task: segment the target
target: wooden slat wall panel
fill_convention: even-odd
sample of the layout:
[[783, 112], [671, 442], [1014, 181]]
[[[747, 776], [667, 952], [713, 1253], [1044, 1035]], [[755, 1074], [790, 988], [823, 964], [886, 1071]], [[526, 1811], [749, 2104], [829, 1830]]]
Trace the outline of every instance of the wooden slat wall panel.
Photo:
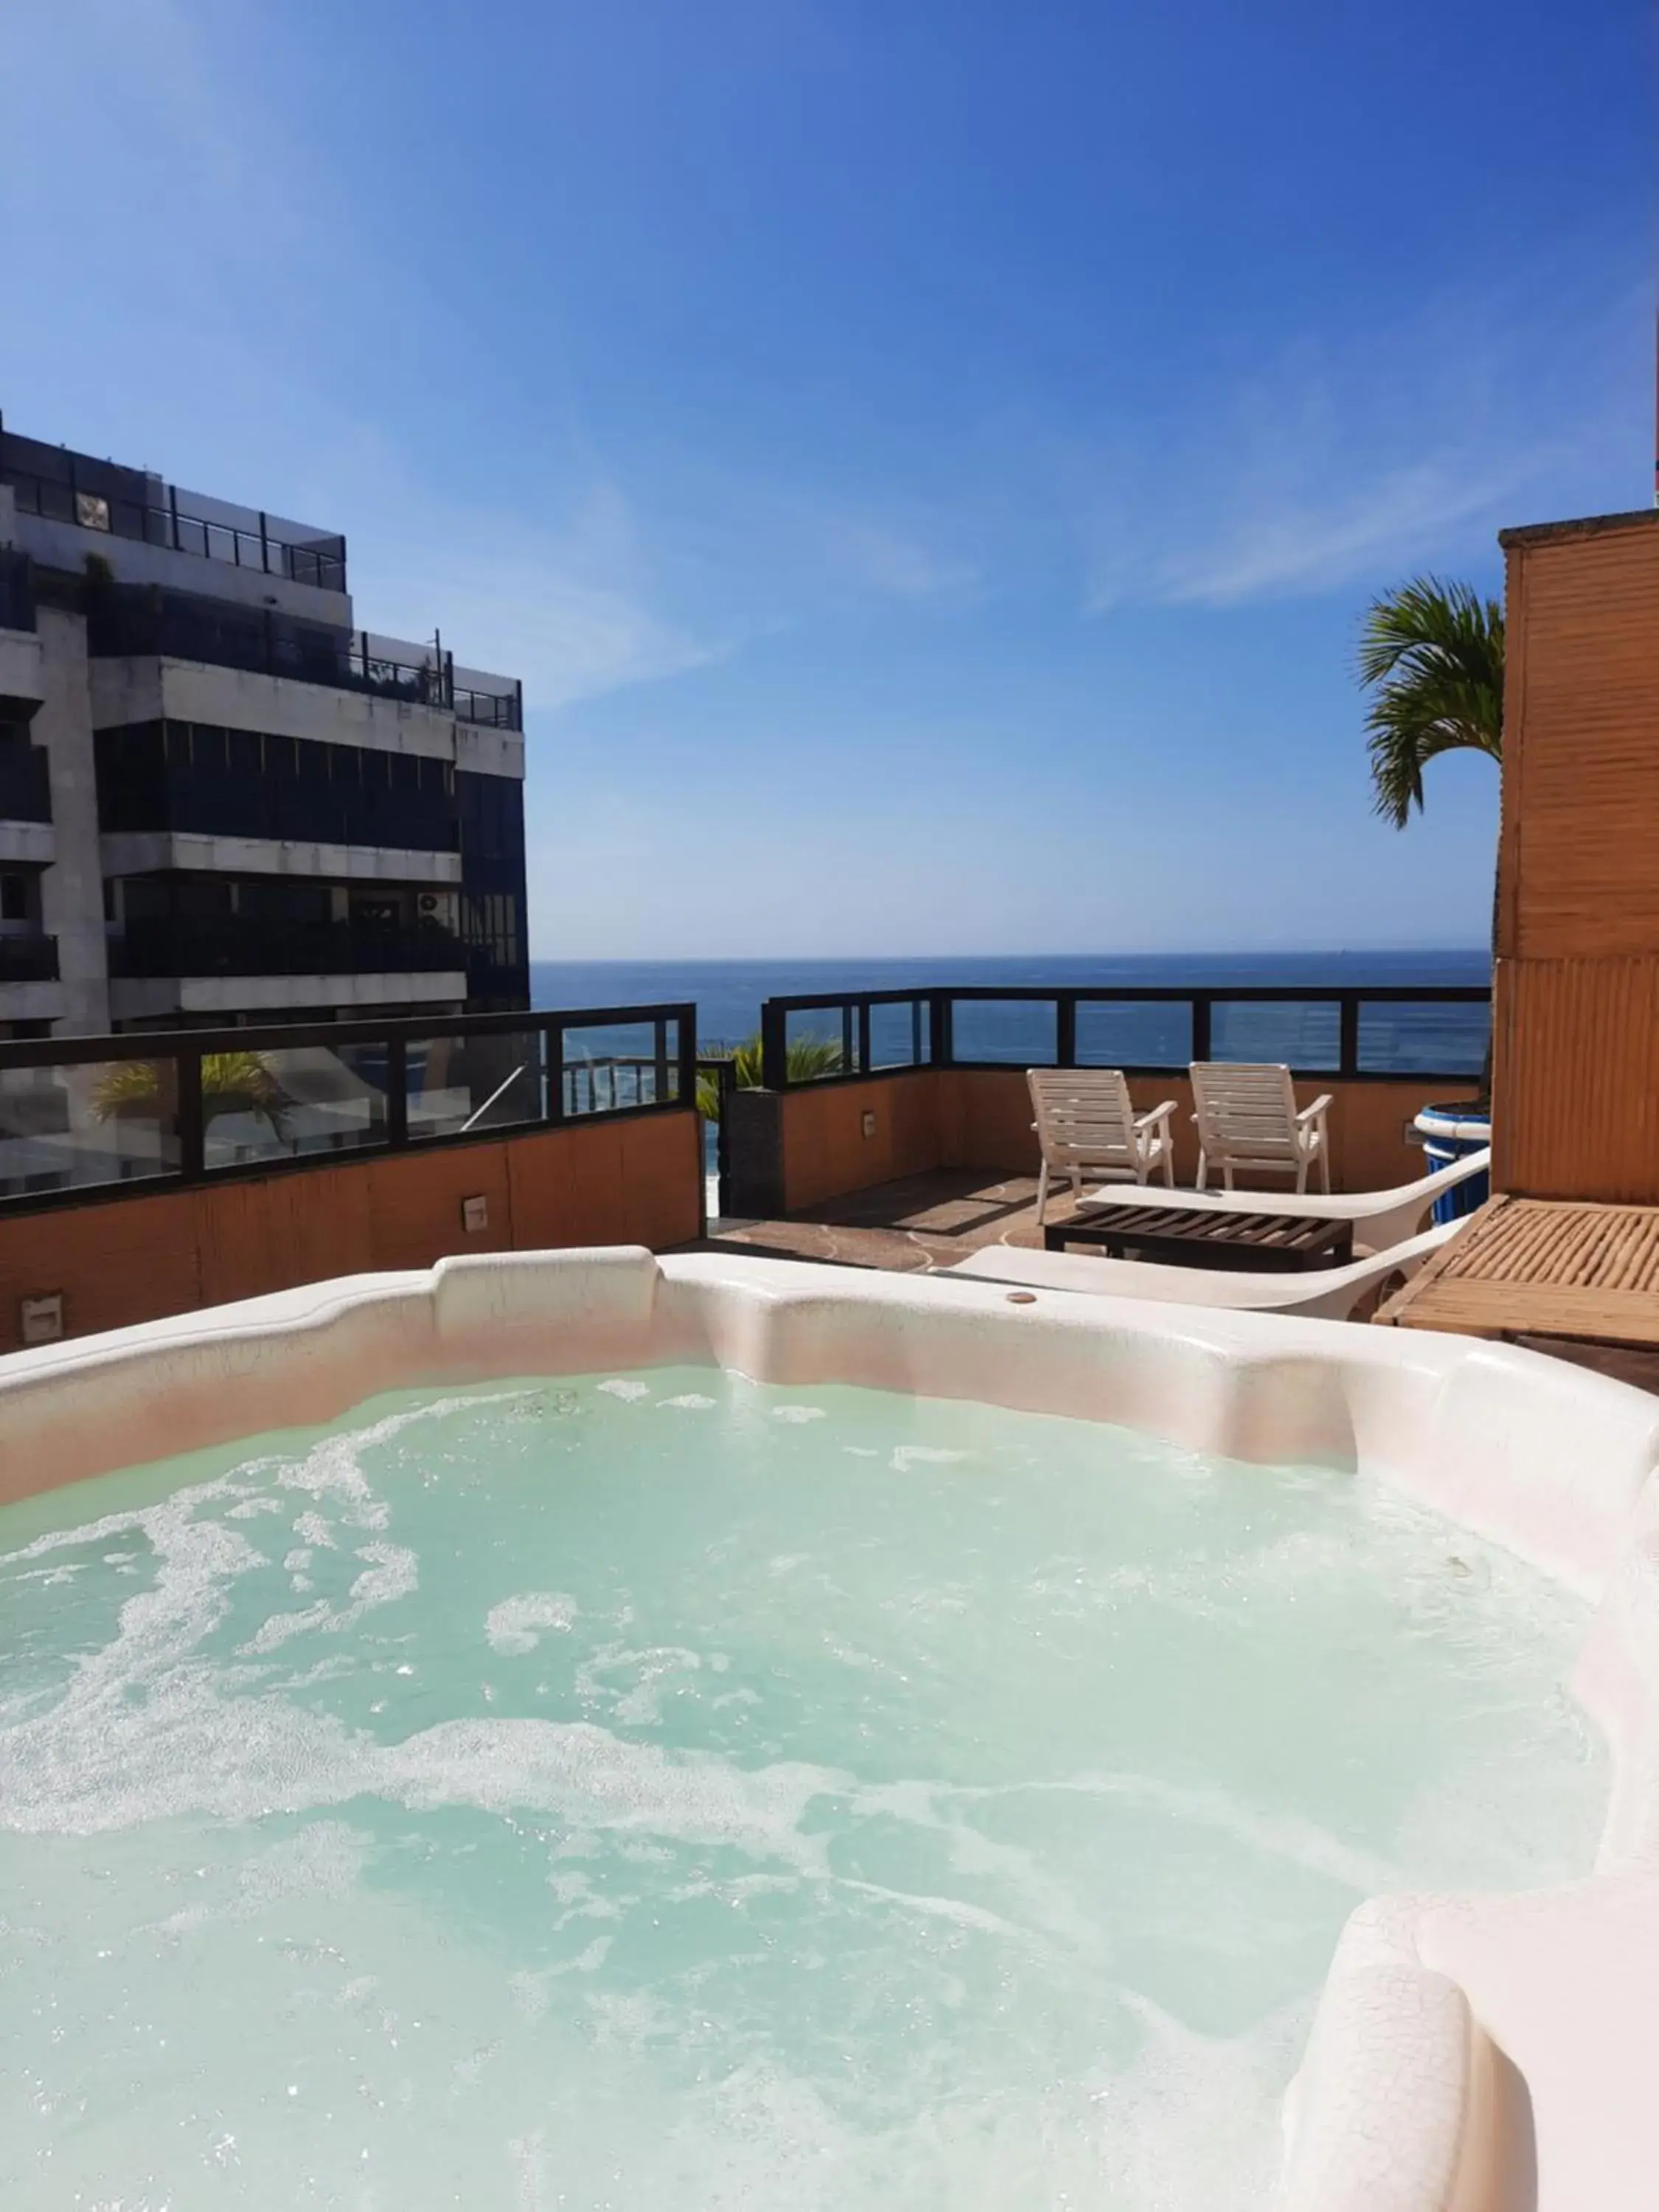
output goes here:
[[[936, 1168], [942, 1163], [936, 1076], [905, 1074], [790, 1091], [783, 1095], [785, 1210], [802, 1210], [826, 1199]], [[866, 1137], [861, 1119], [866, 1111], [875, 1115], [874, 1132]]]
[[132, 1198], [118, 1204], [23, 1217], [0, 1224], [0, 1352], [21, 1347], [20, 1301], [27, 1297], [60, 1291], [64, 1296], [65, 1334], [80, 1335], [189, 1310], [204, 1303], [195, 1199], [187, 1193]]
[[1640, 514], [1605, 527], [1512, 541], [1508, 556], [1508, 655], [1498, 968], [1495, 978], [1495, 1179], [1499, 1190], [1532, 1197], [1651, 1202], [1659, 1199], [1659, 518]]
[[226, 1185], [212, 1194], [212, 1202], [195, 1206], [195, 1221], [201, 1267], [201, 1304], [210, 1305], [386, 1265], [376, 1258], [366, 1175], [329, 1174], [329, 1204], [319, 1206], [311, 1176]]
[[1495, 1071], [1494, 1163], [1497, 1188], [1522, 1196], [1652, 1203], [1659, 1200], [1659, 953], [1644, 958], [1499, 961], [1496, 980], [1498, 1053]]
[[[690, 1111], [355, 1162], [343, 1160], [309, 1170], [0, 1219], [0, 1352], [19, 1348], [21, 1299], [56, 1291], [64, 1296], [66, 1334], [76, 1336], [356, 1272], [428, 1266], [446, 1255], [588, 1243], [639, 1243], [660, 1250], [697, 1235], [702, 1170], [701, 1123]], [[480, 1234], [463, 1230], [461, 1200], [481, 1194], [489, 1200], [489, 1228]]]
[[614, 1125], [622, 1138], [620, 1206], [623, 1237], [654, 1249], [696, 1238], [701, 1230], [703, 1169], [702, 1122], [690, 1115], [629, 1121]]
[[[377, 1266], [391, 1269], [428, 1267], [439, 1258], [461, 1249], [471, 1253], [511, 1249], [514, 1239], [505, 1144], [470, 1146], [422, 1154], [417, 1151], [380, 1159], [367, 1170], [369, 1215]], [[462, 1228], [462, 1201], [480, 1195], [487, 1201], [487, 1228], [468, 1234]]]
[[1524, 576], [1518, 629], [1510, 634], [1520, 665], [1520, 714], [1506, 732], [1506, 746], [1519, 772], [1510, 857], [1518, 871], [1512, 938], [1505, 948], [1518, 957], [1555, 959], [1659, 951], [1659, 529], [1638, 524], [1603, 536], [1548, 540], [1521, 549], [1516, 564]]

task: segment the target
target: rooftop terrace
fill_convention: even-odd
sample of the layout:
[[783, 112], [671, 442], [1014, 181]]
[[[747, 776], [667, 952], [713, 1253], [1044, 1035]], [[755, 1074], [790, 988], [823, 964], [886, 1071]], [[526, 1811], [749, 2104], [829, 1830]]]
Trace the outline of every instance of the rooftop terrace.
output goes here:
[[341, 594], [347, 591], [346, 544], [342, 534], [181, 489], [154, 473], [20, 435], [0, 428], [0, 483], [12, 489], [18, 513], [265, 573]]

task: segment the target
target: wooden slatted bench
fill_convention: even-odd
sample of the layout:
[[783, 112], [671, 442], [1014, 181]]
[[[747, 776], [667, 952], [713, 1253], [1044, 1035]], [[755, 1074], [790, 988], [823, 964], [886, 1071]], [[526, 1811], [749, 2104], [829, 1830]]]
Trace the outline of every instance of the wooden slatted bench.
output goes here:
[[1091, 1206], [1085, 1212], [1044, 1226], [1045, 1248], [1056, 1252], [1073, 1243], [1103, 1250], [1114, 1256], [1138, 1255], [1149, 1261], [1253, 1272], [1291, 1271], [1344, 1264], [1352, 1256], [1352, 1220], [1239, 1212], [1200, 1212], [1182, 1209]]
[[1659, 1379], [1659, 1207], [1536, 1200], [1501, 1195], [1492, 1198], [1377, 1313], [1378, 1323], [1522, 1341], [1653, 1387]]

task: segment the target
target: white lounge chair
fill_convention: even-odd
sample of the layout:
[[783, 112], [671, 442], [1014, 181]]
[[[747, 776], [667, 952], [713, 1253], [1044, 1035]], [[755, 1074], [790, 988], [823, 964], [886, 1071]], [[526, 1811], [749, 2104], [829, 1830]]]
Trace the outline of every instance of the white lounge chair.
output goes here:
[[1352, 1223], [1355, 1242], [1361, 1254], [1378, 1253], [1413, 1236], [1422, 1225], [1437, 1198], [1490, 1168], [1491, 1149], [1483, 1148], [1429, 1176], [1380, 1191], [1344, 1194], [1280, 1194], [1237, 1191], [1107, 1189], [1085, 1193], [1078, 1203], [1080, 1214], [1093, 1207], [1134, 1206], [1163, 1212], [1176, 1211], [1205, 1214], [1271, 1212], [1304, 1219], [1342, 1220]]
[[990, 1245], [941, 1273], [946, 1276], [1004, 1283], [1038, 1291], [1130, 1297], [1176, 1304], [1346, 1320], [1364, 1293], [1397, 1273], [1408, 1275], [1466, 1224], [1461, 1221], [1443, 1224], [1384, 1252], [1339, 1268], [1281, 1273], [1235, 1273]]
[[1042, 1159], [1036, 1206], [1037, 1224], [1042, 1224], [1051, 1177], [1070, 1179], [1074, 1193], [1082, 1194], [1084, 1176], [1122, 1178], [1144, 1186], [1153, 1170], [1161, 1170], [1166, 1185], [1173, 1188], [1173, 1140], [1170, 1123], [1177, 1106], [1173, 1099], [1137, 1116], [1123, 1073], [1118, 1069], [1031, 1069], [1026, 1071]]
[[1211, 1164], [1221, 1168], [1225, 1189], [1232, 1191], [1235, 1169], [1291, 1174], [1298, 1194], [1305, 1191], [1310, 1168], [1318, 1165], [1323, 1191], [1330, 1189], [1326, 1113], [1332, 1101], [1323, 1093], [1307, 1108], [1297, 1109], [1289, 1068], [1282, 1065], [1195, 1062], [1190, 1067], [1200, 1146], [1195, 1187], [1203, 1191]]

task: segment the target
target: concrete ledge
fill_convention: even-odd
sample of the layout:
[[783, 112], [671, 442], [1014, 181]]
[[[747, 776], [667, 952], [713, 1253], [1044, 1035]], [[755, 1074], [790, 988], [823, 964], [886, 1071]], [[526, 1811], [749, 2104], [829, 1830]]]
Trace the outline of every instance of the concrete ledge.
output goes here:
[[167, 718], [447, 759], [455, 757], [455, 718], [453, 712], [335, 685], [157, 656], [94, 658], [88, 664], [94, 730]]
[[0, 819], [0, 862], [30, 866], [52, 865], [56, 857], [56, 831], [52, 823]]
[[624, 1247], [446, 1260], [430, 1270], [351, 1278], [0, 1359], [0, 1496], [16, 1497], [99, 1471], [277, 1426], [326, 1420], [375, 1392], [418, 1383], [705, 1360], [775, 1382], [840, 1382], [1130, 1424], [1180, 1443], [1249, 1460], [1303, 1459], [1390, 1481], [1601, 1601], [1574, 1686], [1611, 1742], [1617, 1782], [1599, 1869], [1588, 1881], [1529, 1895], [1387, 1899], [1361, 1907], [1341, 1939], [1287, 2113], [1281, 2212], [1647, 2212], [1659, 2160], [1650, 2055], [1659, 2045], [1659, 1401], [1524, 1351], [1440, 1336], [1057, 1293], [1017, 1305], [994, 1284], [868, 1274], [718, 1254], [666, 1258]]
[[34, 632], [0, 628], [0, 702], [7, 707], [9, 717], [29, 720], [45, 698], [42, 648], [39, 635]]
[[116, 876], [168, 871], [214, 872], [398, 884], [459, 885], [463, 873], [460, 854], [455, 852], [174, 832], [107, 833], [99, 840], [104, 874]]
[[109, 984], [111, 1015], [115, 1021], [149, 1018], [174, 1012], [222, 1013], [326, 1006], [349, 1009], [442, 1005], [459, 1010], [466, 994], [466, 976], [460, 969], [414, 973], [363, 971], [349, 974], [118, 979]]
[[62, 982], [55, 981], [0, 983], [0, 1021], [54, 1020], [64, 1018], [67, 1010], [67, 997]]

